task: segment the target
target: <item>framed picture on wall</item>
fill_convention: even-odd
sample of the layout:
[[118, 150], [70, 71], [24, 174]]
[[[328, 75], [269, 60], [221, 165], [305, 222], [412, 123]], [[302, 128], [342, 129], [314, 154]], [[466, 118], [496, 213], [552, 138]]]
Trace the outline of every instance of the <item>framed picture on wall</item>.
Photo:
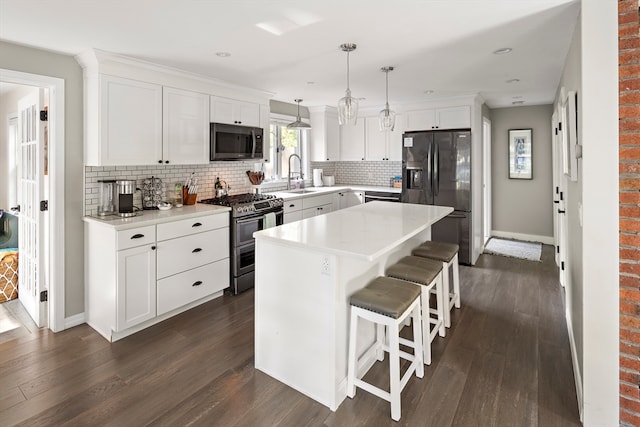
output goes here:
[[509, 151], [509, 179], [532, 179], [532, 129], [511, 129], [508, 131]]

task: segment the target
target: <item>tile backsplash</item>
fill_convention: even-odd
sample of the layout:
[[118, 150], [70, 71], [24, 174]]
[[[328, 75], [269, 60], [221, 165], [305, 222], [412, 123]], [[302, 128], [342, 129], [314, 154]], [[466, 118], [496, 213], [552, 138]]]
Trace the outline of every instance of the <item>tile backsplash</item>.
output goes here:
[[[241, 162], [220, 162], [204, 165], [169, 165], [147, 166], [107, 166], [101, 167], [85, 166], [85, 194], [84, 211], [85, 215], [96, 215], [99, 202], [99, 185], [98, 180], [109, 179], [125, 179], [136, 180], [138, 188], [142, 188], [145, 179], [153, 177], [162, 179], [166, 186], [167, 190], [173, 189], [176, 183], [184, 183], [193, 171], [198, 177], [198, 200], [213, 197], [214, 193], [214, 184], [217, 176], [230, 186], [230, 194], [240, 194], [252, 191], [252, 187], [246, 174], [246, 170], [253, 170], [255, 162]], [[349, 184], [382, 186], [386, 187], [390, 186], [390, 178], [401, 174], [401, 162], [381, 161], [355, 161], [351, 162], [311, 162], [311, 170], [315, 168], [322, 168], [325, 175], [334, 175], [336, 184]], [[261, 186], [261, 191], [267, 192], [286, 189], [286, 182], [264, 182]], [[141, 192], [137, 191], [134, 196], [134, 205], [142, 207]], [[311, 179], [304, 180], [307, 186], [312, 185]], [[313, 176], [310, 170], [307, 179]]]

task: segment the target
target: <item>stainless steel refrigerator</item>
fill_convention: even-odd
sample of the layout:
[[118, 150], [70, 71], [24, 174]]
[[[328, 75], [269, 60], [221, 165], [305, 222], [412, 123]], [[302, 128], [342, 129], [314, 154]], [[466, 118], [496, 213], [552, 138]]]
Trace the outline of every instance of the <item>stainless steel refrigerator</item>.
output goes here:
[[406, 203], [427, 204], [453, 207], [455, 211], [432, 226], [432, 240], [445, 242], [456, 243], [460, 246], [459, 253], [459, 263], [471, 264], [471, 134], [469, 130], [457, 130], [455, 131], [430, 131], [408, 132], [403, 134], [402, 189], [401, 201]]

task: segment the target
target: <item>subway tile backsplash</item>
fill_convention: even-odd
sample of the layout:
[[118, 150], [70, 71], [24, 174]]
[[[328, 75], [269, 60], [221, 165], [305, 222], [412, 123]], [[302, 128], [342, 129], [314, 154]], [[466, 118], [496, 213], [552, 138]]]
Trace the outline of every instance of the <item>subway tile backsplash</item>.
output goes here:
[[[85, 166], [85, 196], [84, 211], [85, 215], [96, 215], [99, 202], [99, 185], [98, 180], [109, 179], [129, 179], [136, 180], [138, 188], [142, 188], [145, 179], [153, 177], [162, 179], [166, 185], [167, 191], [173, 189], [176, 183], [184, 183], [193, 171], [198, 177], [198, 200], [213, 197], [216, 177], [227, 182], [230, 188], [230, 194], [240, 194], [252, 191], [252, 187], [246, 174], [247, 170], [253, 170], [255, 163], [251, 161], [241, 162], [220, 162], [204, 165], [170, 165], [148, 166], [107, 166], [101, 167]], [[325, 175], [334, 175], [336, 184], [344, 185], [348, 184], [367, 185], [389, 187], [391, 177], [401, 174], [401, 162], [383, 161], [354, 161], [350, 162], [311, 162], [311, 170], [317, 168], [323, 169]], [[268, 192], [286, 189], [286, 182], [266, 182], [261, 185], [261, 191]], [[141, 192], [137, 191], [134, 197], [134, 205], [142, 207]], [[309, 170], [309, 175], [305, 181], [306, 186], [312, 185], [310, 178], [313, 174]]]

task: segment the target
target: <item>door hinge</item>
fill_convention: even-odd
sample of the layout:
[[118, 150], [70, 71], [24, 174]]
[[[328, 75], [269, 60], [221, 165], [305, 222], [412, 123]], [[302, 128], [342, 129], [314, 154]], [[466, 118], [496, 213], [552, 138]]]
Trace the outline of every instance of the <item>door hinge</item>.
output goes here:
[[46, 110], [41, 110], [40, 113], [40, 120], [45, 122], [48, 121], [48, 111]]
[[40, 292], [40, 302], [44, 302], [48, 301], [48, 291], [46, 290]]
[[561, 263], [561, 270], [565, 271], [563, 270], [565, 270], [565, 264], [563, 260]]
[[42, 200], [44, 201], [40, 201], [40, 211], [48, 211], [48, 200]]

